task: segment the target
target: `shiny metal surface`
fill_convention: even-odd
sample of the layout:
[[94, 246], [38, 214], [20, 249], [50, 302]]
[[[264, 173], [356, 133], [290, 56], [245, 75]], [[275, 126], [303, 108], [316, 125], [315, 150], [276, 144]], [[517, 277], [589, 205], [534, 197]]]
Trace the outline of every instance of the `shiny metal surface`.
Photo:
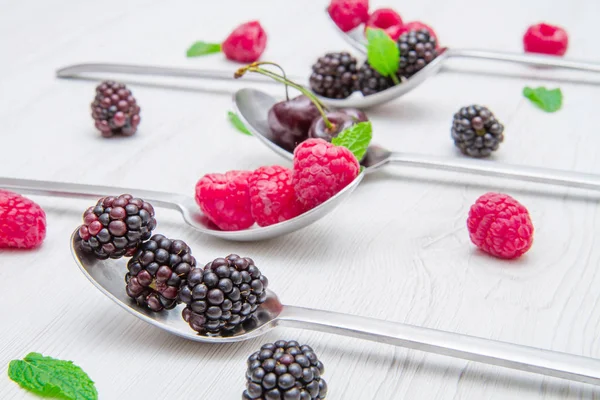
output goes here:
[[126, 271], [125, 260], [99, 260], [81, 250], [76, 230], [71, 237], [71, 248], [73, 256], [81, 271], [94, 286], [122, 308], [134, 316], [157, 328], [193, 341], [218, 343], [237, 342], [257, 337], [278, 326], [286, 326], [294, 328], [312, 330], [352, 337], [479, 362], [598, 385], [600, 381], [600, 360], [530, 347], [393, 322], [320, 310], [282, 305], [275, 293], [269, 292], [268, 300], [259, 307], [255, 318], [228, 336], [207, 336], [198, 334], [190, 328], [181, 316], [182, 305], [169, 312], [155, 313], [142, 308], [126, 295], [124, 278]]

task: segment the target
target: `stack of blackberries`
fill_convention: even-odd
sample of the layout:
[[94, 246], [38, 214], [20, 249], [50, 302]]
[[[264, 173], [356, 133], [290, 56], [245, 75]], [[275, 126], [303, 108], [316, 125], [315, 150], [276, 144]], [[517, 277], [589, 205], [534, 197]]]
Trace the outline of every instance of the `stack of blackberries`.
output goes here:
[[[390, 77], [383, 77], [366, 62], [359, 69], [357, 60], [345, 51], [340, 53], [328, 53], [322, 57], [313, 65], [310, 80], [310, 87], [317, 94], [324, 97], [336, 99], [348, 98], [354, 91], [359, 91], [366, 96], [380, 92], [394, 85], [395, 80]], [[423, 68], [437, 57], [437, 39], [426, 29], [419, 29], [406, 32], [398, 38], [397, 43], [400, 53], [400, 61], [398, 71], [396, 72], [397, 82], [407, 79]]]

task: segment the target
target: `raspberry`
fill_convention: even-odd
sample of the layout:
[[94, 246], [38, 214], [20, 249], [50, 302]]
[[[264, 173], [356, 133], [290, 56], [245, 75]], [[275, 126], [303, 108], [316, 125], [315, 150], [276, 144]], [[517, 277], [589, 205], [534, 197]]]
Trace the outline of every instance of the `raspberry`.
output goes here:
[[336, 24], [342, 31], [347, 32], [357, 27], [362, 23], [366, 23], [369, 18], [368, 10], [369, 8], [369, 0], [332, 0], [328, 8], [329, 15]]
[[300, 214], [301, 209], [297, 201], [295, 192], [292, 183], [292, 170], [280, 166], [260, 167], [248, 178], [252, 215], [259, 226], [266, 226], [278, 223], [295, 217]]
[[404, 33], [411, 31], [418, 31], [424, 29], [428, 31], [430, 36], [436, 44], [436, 48], [439, 48], [439, 41], [435, 32], [430, 26], [419, 21], [413, 21], [405, 24], [400, 27], [402, 28], [391, 30], [388, 34], [392, 35], [397, 35], [396, 37], [398, 38]]
[[245, 229], [250, 227], [254, 222], [251, 212], [248, 179], [252, 173], [251, 171], [237, 171], [233, 170], [223, 174], [208, 174], [203, 176], [196, 185], [195, 192], [195, 198], [197, 203], [209, 219], [222, 230], [232, 231]]
[[33, 201], [18, 194], [4, 190], [0, 190], [0, 248], [17, 248], [30, 249], [39, 246], [44, 240], [46, 233], [46, 217], [45, 213], [41, 207]]
[[523, 40], [524, 48], [525, 52], [539, 53], [560, 56], [564, 55], [568, 46], [568, 36], [566, 32], [563, 28], [544, 23], [540, 23], [535, 25], [530, 26], [524, 35]]
[[267, 42], [267, 37], [266, 33], [258, 21], [250, 21], [239, 26], [230, 34], [222, 44], [222, 51], [229, 60], [245, 63], [257, 61], [265, 50]]
[[513, 259], [519, 257], [529, 250], [533, 242], [534, 228], [527, 209], [513, 198], [505, 194], [490, 192], [480, 197], [470, 209], [467, 225], [471, 241], [483, 251], [496, 257], [504, 259]]
[[403, 25], [403, 21], [398, 13], [392, 9], [388, 8], [382, 8], [371, 13], [365, 27], [368, 27], [382, 29], [394, 40], [397, 40], [400, 35], [400, 29]]
[[306, 210], [312, 209], [332, 197], [344, 188], [358, 176], [360, 171], [360, 166], [355, 156], [347, 148], [333, 145], [322, 139], [308, 139], [297, 146], [294, 152], [293, 184], [299, 201]]

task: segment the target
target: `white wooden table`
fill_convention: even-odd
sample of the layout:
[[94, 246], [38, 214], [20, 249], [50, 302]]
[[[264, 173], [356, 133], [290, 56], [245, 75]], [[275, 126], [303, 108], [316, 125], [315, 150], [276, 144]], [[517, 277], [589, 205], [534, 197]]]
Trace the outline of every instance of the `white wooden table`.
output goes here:
[[[300, 232], [262, 243], [231, 243], [206, 237], [184, 226], [179, 216], [159, 208], [159, 233], [188, 241], [200, 263], [234, 252], [254, 258], [284, 303], [357, 314], [600, 358], [600, 219], [597, 194], [507, 181], [391, 168], [367, 178], [351, 199], [329, 216]], [[69, 63], [104, 61], [234, 69], [220, 55], [189, 60], [184, 57], [187, 46], [196, 39], [219, 41], [236, 23], [259, 18], [270, 35], [265, 59], [278, 61], [293, 75], [307, 75], [311, 64], [323, 52], [348, 48], [329, 26], [322, 11], [326, 1], [171, 1], [145, 0], [89, 2], [66, 0], [29, 2], [0, 0], [0, 176], [71, 181], [192, 193], [195, 182], [204, 173], [285, 163], [254, 139], [235, 132], [226, 119], [233, 91], [243, 83], [126, 79], [142, 108], [142, 123], [135, 137], [105, 140], [94, 130], [89, 111], [96, 82], [55, 80], [54, 70]], [[48, 214], [48, 236], [42, 248], [35, 251], [0, 251], [0, 400], [34, 398], [6, 378], [7, 362], [33, 351], [77, 362], [95, 379], [101, 399], [237, 399], [242, 395], [247, 356], [265, 342], [286, 338], [308, 343], [315, 348], [325, 364], [331, 399], [571, 399], [600, 397], [600, 388], [325, 334], [282, 329], [256, 340], [232, 345], [202, 345], [174, 337], [133, 318], [102, 295], [80, 274], [69, 253], [69, 236], [79, 223], [88, 202], [34, 197]], [[369, 112], [375, 128], [375, 141], [394, 149], [458, 157], [448, 133], [453, 113], [465, 104], [480, 103], [488, 106], [506, 126], [506, 140], [494, 160], [598, 173], [600, 77], [483, 63], [451, 62], [448, 69], [402, 99]], [[488, 2], [479, 0], [372, 1], [374, 7], [394, 3], [406, 20], [422, 19], [435, 27], [444, 45], [521, 51], [521, 35], [529, 24], [544, 20], [565, 26], [571, 37], [569, 57], [600, 60], [597, 37], [600, 2], [593, 0], [544, 0]], [[530, 209], [536, 229], [535, 244], [526, 256], [515, 262], [498, 261], [474, 250], [464, 225], [469, 207], [478, 196], [490, 190], [509, 192]], [[521, 91], [525, 85], [561, 86], [565, 96], [563, 111], [545, 115], [522, 98]], [[270, 84], [269, 90], [283, 96], [283, 90]]]

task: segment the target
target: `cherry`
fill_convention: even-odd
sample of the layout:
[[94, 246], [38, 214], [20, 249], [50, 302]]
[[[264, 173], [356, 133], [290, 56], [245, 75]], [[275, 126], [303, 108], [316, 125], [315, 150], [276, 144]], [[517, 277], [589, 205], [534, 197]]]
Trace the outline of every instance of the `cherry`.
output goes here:
[[560, 56], [564, 55], [567, 50], [568, 44], [568, 36], [566, 32], [563, 28], [544, 23], [540, 23], [535, 25], [530, 26], [524, 35], [523, 40], [525, 52], [539, 53]]
[[362, 111], [358, 109], [352, 108], [348, 108], [346, 109], [342, 109], [338, 110], [348, 115], [356, 121], [356, 123], [360, 122], [364, 122], [368, 121], [368, 118], [366, 114]]
[[308, 134], [309, 138], [318, 138], [331, 142], [334, 137], [338, 136], [341, 132], [355, 124], [356, 120], [344, 112], [338, 111], [329, 111], [325, 113], [327, 118], [332, 125], [331, 128], [328, 128], [323, 117], [319, 117], [314, 120], [309, 130]]
[[267, 121], [273, 136], [273, 141], [286, 150], [293, 152], [295, 146], [308, 138], [308, 132], [314, 119], [320, 116], [320, 112], [312, 101], [306, 95], [300, 95], [290, 100], [282, 101], [276, 104], [269, 110]]

